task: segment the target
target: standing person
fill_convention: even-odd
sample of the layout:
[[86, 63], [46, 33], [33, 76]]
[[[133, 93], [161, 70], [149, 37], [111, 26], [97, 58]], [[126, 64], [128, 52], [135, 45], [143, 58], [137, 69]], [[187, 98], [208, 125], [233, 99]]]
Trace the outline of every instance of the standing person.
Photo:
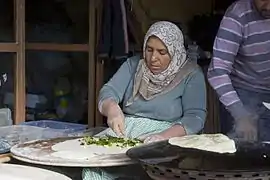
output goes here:
[[222, 123], [228, 123], [233, 122], [234, 127], [231, 132], [234, 137], [245, 141], [270, 140], [270, 111], [263, 106], [262, 102], [266, 101], [270, 102], [270, 0], [239, 0], [230, 6], [227, 10], [221, 22], [220, 27], [215, 40], [213, 50], [213, 58], [208, 71], [208, 80], [217, 93], [221, 102], [230, 114], [226, 116], [222, 115], [221, 119]]
[[[146, 143], [164, 140], [168, 139], [172, 137], [176, 137], [199, 133], [203, 129], [206, 116], [206, 92], [204, 75], [196, 63], [188, 58], [184, 44], [184, 40], [182, 32], [175, 24], [165, 21], [160, 21], [152, 25], [145, 36], [143, 47], [144, 59], [135, 58], [130, 58], [122, 65], [109, 82], [104, 85], [100, 91], [99, 102], [99, 109], [102, 114], [107, 117], [107, 121], [109, 128], [97, 136], [107, 135], [112, 136], [124, 136], [128, 138], [137, 138], [142, 139]], [[139, 176], [139, 172], [132, 166], [127, 167], [107, 168], [87, 168], [83, 170], [83, 180], [107, 180], [125, 176]], [[118, 106], [122, 101], [123, 107]]]

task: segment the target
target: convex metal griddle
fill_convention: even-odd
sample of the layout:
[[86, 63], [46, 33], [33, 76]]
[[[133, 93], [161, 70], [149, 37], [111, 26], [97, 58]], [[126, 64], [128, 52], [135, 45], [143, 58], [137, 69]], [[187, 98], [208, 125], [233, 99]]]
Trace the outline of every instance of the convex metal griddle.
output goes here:
[[183, 148], [171, 145], [166, 141], [162, 141], [133, 148], [128, 151], [127, 154], [130, 158], [139, 162], [142, 164], [149, 174], [162, 176], [166, 179], [177, 179], [186, 180], [184, 179], [193, 180], [220, 180], [227, 179], [238, 180], [242, 179], [249, 180], [270, 180], [270, 144], [264, 143], [236, 143], [237, 152], [232, 154], [222, 154], [187, 148]]

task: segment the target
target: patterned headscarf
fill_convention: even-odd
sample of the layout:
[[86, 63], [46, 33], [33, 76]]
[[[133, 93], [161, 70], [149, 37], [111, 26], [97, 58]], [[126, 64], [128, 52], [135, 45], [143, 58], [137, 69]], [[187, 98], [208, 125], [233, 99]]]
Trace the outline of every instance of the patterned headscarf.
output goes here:
[[[186, 76], [176, 77], [178, 73], [186, 63], [188, 61], [187, 56], [186, 50], [184, 46], [184, 38], [182, 33], [180, 29], [174, 24], [170, 22], [164, 21], [160, 21], [153, 24], [149, 29], [145, 36], [144, 41], [143, 49], [144, 53], [144, 59], [141, 59], [138, 65], [134, 81], [133, 93], [131, 98], [128, 102], [126, 106], [131, 105], [139, 93], [145, 100], [150, 100], [157, 96], [165, 93], [171, 90], [181, 82]], [[165, 45], [171, 58], [171, 62], [166, 70], [158, 74], [153, 74], [147, 66], [145, 60], [145, 54], [146, 46], [148, 39], [152, 36], [158, 37]]]

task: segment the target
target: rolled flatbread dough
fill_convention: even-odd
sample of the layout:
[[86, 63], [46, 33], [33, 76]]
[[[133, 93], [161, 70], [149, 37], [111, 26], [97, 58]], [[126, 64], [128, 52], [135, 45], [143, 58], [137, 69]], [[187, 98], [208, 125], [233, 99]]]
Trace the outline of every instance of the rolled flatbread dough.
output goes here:
[[110, 147], [106, 147], [95, 145], [81, 145], [80, 139], [76, 139], [72, 140], [68, 140], [60, 143], [58, 143], [52, 146], [52, 150], [55, 151], [51, 155], [55, 157], [66, 159], [81, 160], [86, 160], [95, 156], [100, 155], [104, 155], [117, 154], [126, 153], [126, 151], [130, 148]]
[[71, 160], [86, 160], [88, 159], [97, 156], [93, 153], [88, 151], [79, 151], [78, 153], [73, 151], [68, 151], [62, 150], [64, 151], [57, 151], [52, 153], [51, 155], [55, 157], [68, 159]]
[[20, 177], [14, 177], [14, 175], [10, 174], [12, 175], [2, 175], [0, 176], [2, 179], [11, 180], [30, 180], [28, 178]]
[[213, 152], [220, 153], [235, 153], [236, 151], [235, 141], [226, 136], [222, 134], [202, 134], [200, 135], [189, 135], [181, 137], [176, 137], [169, 139], [169, 144], [185, 148], [191, 148], [196, 149]]
[[43, 169], [36, 168], [28, 166], [17, 165], [9, 164], [0, 164], [0, 179], [3, 180], [71, 180], [71, 179], [61, 174], [47, 170]]

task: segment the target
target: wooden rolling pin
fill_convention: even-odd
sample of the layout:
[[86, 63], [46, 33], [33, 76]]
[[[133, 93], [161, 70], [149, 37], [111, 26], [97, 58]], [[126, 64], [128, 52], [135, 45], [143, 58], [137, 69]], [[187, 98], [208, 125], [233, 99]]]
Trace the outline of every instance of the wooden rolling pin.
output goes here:
[[11, 159], [11, 154], [3, 154], [1, 155], [0, 156], [0, 163], [5, 163], [10, 161]]

